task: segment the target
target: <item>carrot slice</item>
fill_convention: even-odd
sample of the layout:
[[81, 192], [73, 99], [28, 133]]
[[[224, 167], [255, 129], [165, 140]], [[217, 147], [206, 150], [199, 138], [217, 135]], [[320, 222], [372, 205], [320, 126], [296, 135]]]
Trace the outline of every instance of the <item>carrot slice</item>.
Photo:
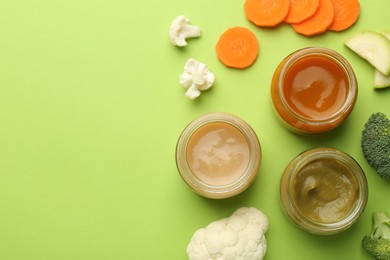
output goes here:
[[357, 20], [359, 16], [360, 12], [360, 5], [358, 1], [359, 0], [331, 0], [334, 6], [335, 14], [334, 20], [332, 24], [329, 28], [329, 30], [336, 31], [341, 31], [347, 29], [353, 25]]
[[303, 21], [309, 18], [314, 15], [317, 10], [319, 6], [320, 2], [319, 0], [290, 0], [290, 8], [287, 16], [285, 20], [288, 23], [298, 23]]
[[332, 2], [329, 0], [320, 0], [320, 4], [318, 9], [314, 15], [301, 23], [291, 24], [293, 28], [296, 32], [306, 36], [311, 36], [323, 33], [329, 28], [333, 21], [334, 17], [334, 8]]
[[218, 59], [226, 66], [232, 68], [243, 69], [248, 67], [252, 65], [255, 61], [258, 55], [259, 49], [258, 42], [256, 36], [249, 29], [242, 27], [232, 27], [225, 31], [220, 37], [216, 45], [216, 51]]
[[247, 18], [249, 20], [256, 25], [262, 27], [262, 26], [267, 27], [272, 27], [277, 25], [283, 22], [288, 13], [290, 6], [290, 0], [246, 0], [244, 4], [244, 11]]

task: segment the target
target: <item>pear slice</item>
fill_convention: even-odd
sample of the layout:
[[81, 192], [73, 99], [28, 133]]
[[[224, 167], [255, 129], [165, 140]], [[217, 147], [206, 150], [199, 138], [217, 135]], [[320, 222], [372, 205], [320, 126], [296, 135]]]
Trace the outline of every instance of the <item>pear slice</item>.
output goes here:
[[[375, 70], [374, 79], [374, 88], [385, 88], [390, 86], [390, 75], [386, 76], [378, 70]], [[380, 33], [390, 40], [390, 31], [384, 30], [382, 31], [380, 31]]]
[[367, 61], [378, 70], [386, 76], [390, 74], [390, 40], [388, 39], [382, 34], [378, 32], [370, 31], [363, 31], [355, 35], [345, 41], [345, 45], [361, 57]]
[[388, 76], [386, 76], [379, 71], [380, 70], [375, 70], [374, 77], [374, 88], [378, 88], [377, 89], [381, 88], [385, 88], [390, 86], [390, 75]]

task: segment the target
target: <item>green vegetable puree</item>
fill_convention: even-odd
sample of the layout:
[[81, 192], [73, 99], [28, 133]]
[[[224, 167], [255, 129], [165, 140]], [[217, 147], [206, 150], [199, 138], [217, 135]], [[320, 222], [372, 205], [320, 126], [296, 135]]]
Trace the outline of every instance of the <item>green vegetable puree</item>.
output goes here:
[[336, 222], [344, 218], [350, 212], [358, 198], [359, 189], [357, 181], [352, 171], [340, 161], [329, 158], [324, 159], [316, 159], [304, 166], [297, 174], [294, 185], [294, 199], [297, 206], [303, 215], [315, 221], [325, 223], [331, 223]]

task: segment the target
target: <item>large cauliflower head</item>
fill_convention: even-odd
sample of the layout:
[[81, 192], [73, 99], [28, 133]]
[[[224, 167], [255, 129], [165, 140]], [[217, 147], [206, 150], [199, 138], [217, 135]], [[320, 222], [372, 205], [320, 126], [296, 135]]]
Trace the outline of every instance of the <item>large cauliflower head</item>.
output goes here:
[[187, 247], [187, 253], [190, 260], [260, 260], [264, 258], [266, 252], [267, 246], [265, 235], [269, 227], [268, 218], [262, 212], [255, 208], [250, 208], [244, 207], [236, 210], [230, 217], [213, 222], [195, 232], [190, 242]]

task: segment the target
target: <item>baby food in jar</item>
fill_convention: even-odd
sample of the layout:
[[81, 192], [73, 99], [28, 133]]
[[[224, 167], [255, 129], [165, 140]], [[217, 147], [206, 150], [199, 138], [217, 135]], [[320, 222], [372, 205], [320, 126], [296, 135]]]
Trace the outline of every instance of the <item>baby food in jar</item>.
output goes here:
[[348, 116], [351, 112], [355, 104], [357, 96], [357, 81], [353, 70], [347, 60], [338, 53], [330, 49], [318, 47], [311, 47], [298, 50], [289, 55], [279, 64], [274, 73], [271, 86], [271, 95], [274, 108], [277, 116], [284, 125], [290, 130], [297, 133], [308, 134], [314, 134], [328, 131], [340, 125]]
[[347, 229], [356, 221], [363, 211], [367, 202], [368, 192], [368, 187], [365, 175], [358, 163], [351, 157], [345, 153], [333, 148], [315, 148], [302, 153], [292, 160], [285, 170], [281, 179], [280, 188], [280, 196], [283, 207], [287, 215], [297, 226], [308, 232], [321, 235], [326, 235], [338, 233]]
[[238, 117], [227, 113], [216, 112], [204, 115], [192, 121], [183, 131], [179, 138], [176, 148], [176, 161], [177, 167], [181, 176], [191, 189], [202, 196], [214, 199], [221, 199], [234, 196], [246, 190], [253, 182], [256, 178], [260, 167], [261, 159], [261, 149], [259, 141], [255, 132], [245, 121]]

